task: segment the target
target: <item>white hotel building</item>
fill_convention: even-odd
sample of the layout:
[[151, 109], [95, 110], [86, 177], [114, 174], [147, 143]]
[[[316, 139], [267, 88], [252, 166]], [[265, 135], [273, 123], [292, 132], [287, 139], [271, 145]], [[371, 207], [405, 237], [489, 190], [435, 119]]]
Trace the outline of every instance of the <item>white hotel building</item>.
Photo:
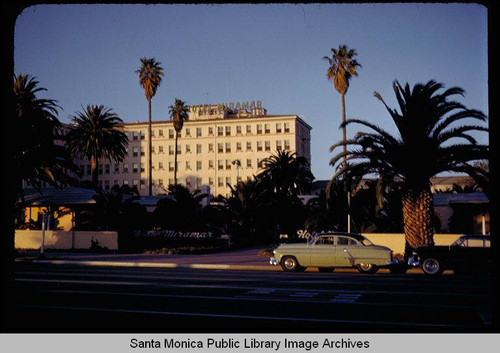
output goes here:
[[[177, 182], [193, 190], [208, 186], [212, 195], [230, 196], [230, 185], [235, 185], [238, 180], [247, 180], [259, 173], [262, 161], [279, 150], [289, 150], [311, 161], [310, 144], [310, 135], [311, 127], [297, 115], [268, 115], [260, 101], [238, 103], [190, 106], [189, 119], [185, 122], [178, 139]], [[105, 191], [116, 185], [136, 186], [142, 196], [148, 195], [148, 122], [137, 122], [122, 124], [129, 140], [127, 155], [121, 164], [102, 160], [99, 166], [99, 184]], [[152, 165], [153, 195], [165, 194], [169, 185], [174, 183], [175, 132], [172, 121], [152, 121]], [[83, 173], [82, 180], [91, 180], [90, 162], [78, 159], [75, 163], [80, 166]]]

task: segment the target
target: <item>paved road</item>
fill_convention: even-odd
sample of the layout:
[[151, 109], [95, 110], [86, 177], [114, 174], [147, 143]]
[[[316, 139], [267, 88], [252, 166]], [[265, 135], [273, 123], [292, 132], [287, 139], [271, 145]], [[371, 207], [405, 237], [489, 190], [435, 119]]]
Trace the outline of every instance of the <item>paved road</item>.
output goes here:
[[16, 300], [11, 330], [17, 332], [273, 332], [488, 332], [492, 326], [491, 285], [489, 278], [446, 276], [431, 278], [419, 274], [393, 275], [388, 274], [364, 275], [352, 272], [324, 274], [315, 272], [291, 273], [268, 271], [208, 270], [184, 268], [153, 268], [64, 265], [20, 262], [16, 264]]

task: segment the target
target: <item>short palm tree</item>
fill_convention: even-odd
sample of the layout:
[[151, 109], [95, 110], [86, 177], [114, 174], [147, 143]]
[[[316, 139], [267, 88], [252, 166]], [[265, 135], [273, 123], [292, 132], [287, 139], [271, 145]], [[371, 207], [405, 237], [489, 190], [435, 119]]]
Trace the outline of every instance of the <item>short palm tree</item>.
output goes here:
[[77, 171], [77, 166], [73, 164], [71, 156], [61, 143], [56, 142], [62, 139], [61, 133], [62, 125], [57, 117], [58, 107], [55, 100], [37, 98], [37, 94], [45, 89], [38, 86], [39, 82], [34, 78], [27, 75], [18, 75], [14, 80], [14, 87], [15, 116], [13, 120], [14, 133], [19, 133], [19, 138], [13, 137], [9, 142], [13, 150], [11, 156], [14, 168], [8, 173], [16, 173], [16, 190], [18, 197], [22, 197], [22, 181], [26, 180], [34, 187], [39, 189], [43, 182], [56, 186], [60, 184], [68, 184], [74, 180], [67, 174], [66, 170]]
[[161, 63], [155, 61], [155, 58], [141, 58], [141, 67], [135, 71], [139, 76], [139, 84], [143, 87], [148, 104], [148, 167], [149, 183], [148, 188], [150, 197], [152, 194], [152, 134], [151, 99], [156, 93], [162, 79], [161, 76], [164, 76], [163, 69], [160, 65]]
[[[340, 45], [338, 49], [331, 48], [332, 57], [325, 56], [323, 59], [328, 61], [329, 65], [327, 72], [327, 79], [333, 83], [335, 88], [341, 94], [342, 116], [342, 123], [343, 141], [346, 141], [346, 125], [344, 124], [346, 120], [345, 97], [349, 87], [349, 81], [353, 75], [357, 77], [357, 67], [362, 67], [354, 58], [357, 54], [356, 49], [350, 49], [345, 45]], [[348, 204], [347, 210], [348, 216], [348, 232], [350, 229], [350, 210], [349, 212], [350, 194], [346, 189]], [[345, 167], [347, 160], [344, 158], [343, 162]], [[346, 180], [345, 175], [343, 180]], [[344, 148], [344, 152], [346, 152], [345, 147]]]
[[314, 178], [313, 174], [311, 173], [309, 164], [306, 157], [298, 156], [295, 152], [280, 150], [263, 161], [263, 171], [256, 177], [263, 181], [269, 190], [279, 194], [295, 196], [302, 192], [308, 191]]
[[449, 97], [456, 95], [463, 95], [463, 90], [457, 86], [440, 93], [443, 85], [431, 80], [425, 84], [416, 84], [411, 90], [408, 83], [403, 88], [396, 80], [393, 85], [400, 111], [388, 107], [380, 95], [375, 91], [375, 96], [384, 104], [397, 128], [398, 135], [394, 136], [378, 126], [366, 121], [355, 119], [347, 120], [344, 125], [355, 123], [370, 128], [372, 133], [359, 132], [352, 140], [339, 143], [331, 147], [331, 151], [340, 146], [352, 145], [358, 148], [337, 154], [330, 162], [333, 166], [345, 157], [351, 162], [339, 169], [334, 178], [346, 173], [358, 176], [375, 173], [379, 175], [384, 183], [389, 184], [397, 180], [403, 182], [402, 197], [405, 239], [407, 244], [405, 255], [411, 250], [419, 246], [433, 244], [433, 198], [430, 187], [430, 178], [442, 172], [466, 173], [472, 176], [476, 173], [484, 172], [472, 164], [474, 161], [486, 159], [489, 152], [488, 146], [478, 144], [476, 139], [469, 133], [475, 131], [487, 131], [487, 127], [463, 122], [464, 118], [482, 122], [486, 121], [484, 114], [476, 110], [469, 110], [456, 101], [450, 101]]
[[170, 116], [173, 121], [173, 125], [176, 132], [175, 140], [174, 173], [174, 185], [177, 185], [177, 164], [178, 144], [178, 140], [179, 134], [183, 127], [184, 121], [188, 119], [188, 112], [189, 110], [185, 102], [176, 98], [174, 105], [169, 106], [169, 112]]
[[67, 142], [67, 146], [74, 155], [78, 155], [91, 161], [92, 179], [92, 183], [95, 189], [98, 190], [98, 166], [99, 160], [104, 159], [117, 162], [121, 162], [126, 155], [126, 148], [128, 144], [128, 140], [127, 136], [122, 130], [120, 126], [123, 122], [113, 111], [102, 106], [88, 105], [83, 112], [79, 112], [72, 118], [73, 124], [66, 136]]

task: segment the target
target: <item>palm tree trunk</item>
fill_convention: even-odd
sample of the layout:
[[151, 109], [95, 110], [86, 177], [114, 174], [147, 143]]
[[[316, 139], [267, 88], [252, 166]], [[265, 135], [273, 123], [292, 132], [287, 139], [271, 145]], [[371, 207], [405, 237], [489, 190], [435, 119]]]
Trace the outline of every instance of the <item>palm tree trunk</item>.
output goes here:
[[98, 162], [96, 157], [94, 156], [92, 156], [91, 161], [91, 166], [92, 182], [93, 189], [97, 191], [98, 189]]
[[174, 159], [174, 185], [177, 185], [177, 161], [178, 155], [177, 157], [178, 149], [178, 133], [176, 130], [175, 141], [175, 149], [174, 154], [175, 152]]
[[[347, 232], [351, 231], [350, 208], [350, 192], [347, 187], [347, 184], [346, 175], [344, 172], [344, 186], [345, 190], [344, 190], [347, 196]], [[342, 116], [342, 123], [345, 123], [346, 119], [345, 98], [345, 93], [341, 93]], [[343, 143], [344, 141], [343, 150], [344, 154], [346, 153], [347, 149], [346, 144], [345, 146], [346, 138], [346, 127], [344, 124], [342, 129], [343, 135]], [[343, 160], [343, 168], [346, 168], [347, 163], [346, 156], [347, 155], [344, 155]]]
[[151, 104], [151, 100], [149, 97], [148, 102], [148, 178], [149, 176], [148, 183], [148, 192], [149, 196], [152, 196], [152, 133]]
[[435, 244], [433, 239], [434, 231], [432, 221], [434, 212], [433, 205], [433, 197], [429, 186], [426, 187], [414, 188], [407, 190], [403, 196], [403, 210], [405, 237], [405, 258], [411, 257], [411, 251], [420, 246], [425, 245], [431, 246]]

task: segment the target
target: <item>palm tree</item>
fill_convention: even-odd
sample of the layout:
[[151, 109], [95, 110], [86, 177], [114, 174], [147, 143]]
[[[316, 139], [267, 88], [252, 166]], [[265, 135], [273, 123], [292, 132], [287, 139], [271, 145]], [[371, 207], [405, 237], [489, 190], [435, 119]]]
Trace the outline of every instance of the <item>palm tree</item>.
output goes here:
[[488, 146], [478, 144], [470, 132], [488, 130], [482, 126], [463, 123], [462, 119], [472, 119], [484, 122], [487, 118], [480, 111], [467, 109], [461, 103], [447, 99], [455, 95], [463, 95], [463, 90], [455, 86], [441, 93], [437, 92], [444, 86], [432, 80], [425, 84], [416, 84], [411, 90], [408, 83], [404, 88], [396, 80], [393, 85], [401, 113], [388, 107], [378, 92], [374, 94], [385, 105], [398, 130], [398, 135], [394, 136], [380, 127], [363, 120], [349, 119], [344, 125], [355, 123], [371, 128], [372, 133], [358, 132], [352, 140], [339, 143], [331, 147], [331, 151], [340, 146], [353, 145], [359, 148], [340, 153], [331, 160], [330, 164], [334, 165], [345, 157], [353, 162], [339, 169], [334, 178], [344, 173], [360, 176], [377, 172], [384, 184], [390, 184], [397, 180], [403, 182], [402, 195], [403, 214], [406, 245], [405, 255], [409, 256], [409, 251], [419, 246], [433, 244], [433, 198], [430, 187], [430, 178], [442, 172], [453, 172], [470, 174], [481, 173], [480, 168], [470, 163], [479, 160], [486, 159], [489, 152]]
[[126, 155], [126, 147], [128, 143], [127, 135], [121, 130], [120, 125], [123, 121], [111, 109], [107, 109], [102, 106], [88, 105], [84, 112], [77, 112], [76, 116], [72, 117], [73, 124], [66, 136], [67, 142], [67, 146], [74, 155], [79, 155], [86, 158], [91, 161], [92, 179], [93, 188], [98, 189], [98, 166], [99, 160], [104, 158], [110, 161], [121, 162]]
[[143, 87], [148, 104], [148, 166], [149, 184], [148, 188], [150, 197], [152, 194], [152, 141], [151, 137], [152, 135], [151, 100], [156, 93], [161, 81], [161, 76], [164, 76], [163, 68], [159, 66], [161, 63], [155, 61], [155, 58], [141, 58], [141, 67], [135, 71], [139, 76], [139, 84]]
[[311, 173], [309, 163], [305, 157], [299, 156], [294, 152], [280, 150], [275, 154], [270, 156], [263, 161], [263, 171], [257, 177], [265, 183], [269, 189], [279, 194], [295, 196], [302, 192], [308, 191], [314, 178], [313, 174]]
[[42, 182], [55, 186], [61, 184], [66, 185], [75, 181], [67, 174], [66, 169], [75, 172], [79, 170], [62, 144], [56, 141], [62, 140], [62, 125], [57, 117], [59, 107], [54, 100], [37, 98], [37, 94], [45, 89], [38, 86], [39, 82], [34, 78], [27, 75], [18, 75], [14, 81], [15, 118], [13, 122], [14, 126], [13, 132], [20, 134], [18, 138], [12, 138], [9, 143], [13, 149], [12, 157], [15, 169], [8, 172], [17, 174], [15, 188], [18, 197], [23, 198], [23, 188], [22, 181], [25, 180], [36, 189], [40, 189]]
[[185, 102], [176, 98], [174, 105], [169, 106], [169, 112], [170, 116], [173, 121], [174, 128], [176, 132], [175, 140], [174, 173], [174, 185], [178, 184], [177, 183], [177, 165], [178, 143], [178, 137], [183, 127], [184, 121], [188, 119], [188, 109]]
[[[332, 58], [325, 56], [323, 59], [328, 61], [329, 65], [327, 72], [327, 79], [333, 83], [335, 88], [341, 94], [343, 137], [343, 141], [346, 141], [346, 127], [345, 123], [346, 119], [345, 100], [345, 94], [347, 93], [349, 86], [349, 81], [352, 76], [357, 76], [357, 67], [362, 67], [354, 58], [357, 54], [355, 49], [350, 49], [345, 45], [340, 45], [338, 49], [331, 48]], [[348, 231], [350, 231], [349, 200], [350, 200], [348, 192], [348, 211], [347, 209], [348, 217]], [[345, 167], [347, 161], [345, 157], [343, 162]], [[344, 153], [347, 151], [344, 147]], [[344, 180], [346, 179], [344, 175]]]

